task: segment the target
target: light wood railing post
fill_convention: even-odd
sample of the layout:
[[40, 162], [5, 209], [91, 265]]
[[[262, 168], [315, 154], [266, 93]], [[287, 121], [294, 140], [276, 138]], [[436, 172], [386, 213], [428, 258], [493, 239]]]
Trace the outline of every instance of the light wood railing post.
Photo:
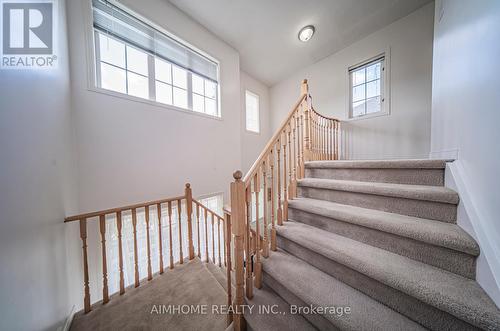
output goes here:
[[152, 272], [151, 259], [150, 230], [149, 210], [149, 206], [145, 206], [145, 213], [146, 231], [147, 251], [147, 263], [148, 281], [152, 280]]
[[125, 292], [124, 279], [123, 262], [123, 258], [122, 237], [122, 218], [121, 211], [116, 212], [116, 219], [118, 238], [119, 261], [119, 269], [120, 283], [119, 281], [120, 287], [120, 295], [124, 294]]
[[236, 296], [233, 309], [235, 313], [233, 317], [234, 327], [234, 331], [240, 331], [245, 330], [245, 322], [241, 313], [244, 302], [244, 283], [245, 279], [244, 270], [244, 239], [246, 230], [245, 221], [246, 217], [245, 214], [246, 202], [245, 183], [241, 181], [242, 175], [241, 171], [236, 171], [233, 176], [235, 181], [231, 183], [230, 189], [231, 201], [231, 229], [234, 236], [234, 249], [235, 267], [236, 289]]
[[204, 214], [205, 232], [205, 257], [207, 264], [209, 261], [209, 248], [208, 229], [208, 211], [205, 207], [204, 209]]
[[287, 190], [288, 192], [287, 173], [287, 138], [286, 127], [283, 133], [283, 217], [282, 221], [287, 221], [288, 219], [288, 195]]
[[80, 221], [80, 237], [82, 241], [83, 261], [84, 283], [84, 312], [87, 313], [91, 311], [90, 299], [89, 278], [88, 265], [87, 242], [87, 222], [85, 218]]
[[261, 248], [260, 231], [261, 226], [260, 225], [259, 205], [260, 181], [260, 170], [258, 169], [255, 175], [253, 183], [254, 185], [253, 189], [254, 189], [256, 203], [255, 208], [256, 223], [255, 252], [256, 260], [254, 264], [255, 282], [255, 287], [260, 289], [262, 286], [262, 265], [261, 261], [260, 252]]
[[172, 205], [171, 201], [168, 201], [168, 212], [169, 232], [169, 268], [172, 269], [174, 268], [173, 247], [173, 243], [172, 224]]
[[[225, 237], [224, 241], [226, 254], [225, 255], [226, 274], [227, 286], [227, 304], [228, 306], [232, 305], [232, 279], [231, 281], [232, 273], [231, 248], [232, 229], [231, 224], [231, 215], [228, 210], [224, 209], [224, 229]], [[233, 320], [233, 314], [231, 310], [228, 315], [227, 325], [230, 325]]]
[[188, 231], [188, 242], [189, 258], [190, 260], [194, 259], [195, 256], [194, 251], [193, 236], [192, 225], [192, 206], [193, 202], [192, 197], [192, 190], [189, 183], [188, 182], [185, 186], [186, 204], [187, 221]]
[[276, 170], [277, 174], [277, 224], [281, 226], [282, 224], [283, 226], [283, 217], [281, 195], [281, 159], [280, 154], [281, 146], [280, 137], [279, 139], [278, 137], [276, 146], [277, 156], [277, 166]]
[[133, 233], [134, 253], [134, 269], [135, 281], [134, 286], [137, 287], [140, 285], [139, 279], [138, 258], [137, 236], [137, 215], [136, 210], [134, 207], [132, 210], [132, 217]]
[[200, 228], [200, 209], [199, 204], [196, 204], [197, 225], [197, 245], [198, 243], [197, 252], [198, 258], [202, 259], [201, 258], [201, 247]]
[[268, 227], [268, 198], [269, 198], [267, 182], [268, 182], [267, 173], [267, 167], [268, 161], [267, 163], [265, 159], [262, 166], [263, 193], [263, 228], [264, 230], [262, 246], [262, 256], [266, 258], [269, 256], [269, 250]]
[[274, 170], [274, 148], [272, 148], [270, 154], [269, 159], [270, 166], [270, 170], [271, 176], [270, 174], [271, 186], [271, 225], [271, 248], [272, 252], [277, 250], [276, 241], [276, 233], [275, 222], [276, 224], [275, 215], [275, 193]]
[[179, 264], [183, 264], [184, 260], [183, 253], [183, 249], [182, 230], [182, 200], [178, 198], [177, 202], [178, 222], [178, 227], [179, 247]]
[[246, 295], [249, 300], [253, 297], [253, 282], [252, 249], [253, 247], [251, 241], [252, 240], [251, 235], [251, 229], [250, 225], [251, 221], [251, 186], [247, 186], [245, 192], [245, 197], [246, 213], [245, 217], [246, 221], [245, 242], [246, 248], [246, 262], [245, 266], [246, 274]]
[[101, 238], [102, 258], [103, 280], [103, 304], [105, 304], [109, 302], [108, 282], [107, 275], [107, 269], [106, 246], [106, 241], [105, 236], [106, 228], [105, 219], [105, 215], [100, 215], [99, 221]]
[[158, 202], [157, 207], [158, 225], [159, 245], [159, 273], [162, 274], [164, 273], [163, 254], [162, 231], [162, 223], [161, 204], [159, 203]]

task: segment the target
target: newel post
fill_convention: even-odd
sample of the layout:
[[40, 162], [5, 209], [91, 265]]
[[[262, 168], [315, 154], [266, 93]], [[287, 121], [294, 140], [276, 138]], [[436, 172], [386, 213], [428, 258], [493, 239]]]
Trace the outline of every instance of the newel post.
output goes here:
[[303, 158], [304, 162], [311, 161], [311, 136], [310, 138], [311, 133], [310, 124], [311, 124], [310, 117], [310, 112], [309, 91], [308, 86], [307, 79], [303, 79], [301, 86], [301, 95], [306, 95], [305, 101], [304, 114], [304, 120], [303, 133], [304, 145]]
[[185, 187], [186, 207], [187, 218], [188, 232], [188, 239], [189, 259], [191, 260], [195, 258], [193, 240], [192, 233], [193, 235], [192, 226], [192, 207], [193, 203], [192, 194], [192, 190], [190, 186], [190, 183], [186, 183]]
[[245, 210], [246, 206], [245, 199], [245, 183], [241, 180], [242, 176], [242, 171], [236, 171], [233, 175], [235, 181], [230, 184], [231, 214], [231, 230], [234, 237], [234, 255], [235, 269], [236, 291], [235, 299], [233, 304], [234, 312], [233, 318], [234, 326], [234, 330], [238, 331], [245, 330], [245, 322], [242, 313], [242, 309], [244, 302], [244, 252], [244, 239], [246, 227], [245, 222]]

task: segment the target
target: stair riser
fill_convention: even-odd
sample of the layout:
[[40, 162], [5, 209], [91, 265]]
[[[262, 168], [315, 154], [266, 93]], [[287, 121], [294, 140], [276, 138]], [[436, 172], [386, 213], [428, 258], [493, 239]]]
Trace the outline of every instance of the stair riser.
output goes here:
[[328, 217], [317, 215], [304, 211], [292, 208], [289, 208], [289, 218], [342, 236], [390, 251], [397, 254], [453, 272], [468, 278], [475, 279], [475, 258], [471, 255], [457, 251], [385, 232], [349, 223], [336, 220]]
[[437, 220], [450, 223], [455, 223], [456, 219], [456, 205], [438, 202], [403, 198], [377, 195], [338, 190], [299, 186], [298, 189], [298, 196], [301, 197], [323, 200], [366, 208], [422, 218]]
[[371, 297], [432, 330], [480, 330], [446, 312], [440, 310], [417, 299], [382, 283], [376, 280], [316, 253], [283, 237], [278, 236], [277, 241], [280, 248], [301, 259], [324, 272]]
[[307, 178], [317, 178], [328, 179], [347, 180], [367, 182], [392, 183], [401, 184], [439, 186], [444, 186], [444, 169], [359, 169], [353, 168], [349, 169], [339, 168], [305, 168], [305, 174]]
[[[305, 307], [310, 305], [303, 301], [291, 292], [284, 286], [264, 271], [263, 274], [263, 282], [268, 286], [274, 291], [284, 300], [290, 305], [295, 305], [299, 307]], [[330, 330], [335, 331], [340, 330], [333, 325], [324, 317], [320, 315], [315, 315], [311, 314], [307, 315], [301, 315], [306, 319], [315, 327], [319, 330], [329, 331]]]

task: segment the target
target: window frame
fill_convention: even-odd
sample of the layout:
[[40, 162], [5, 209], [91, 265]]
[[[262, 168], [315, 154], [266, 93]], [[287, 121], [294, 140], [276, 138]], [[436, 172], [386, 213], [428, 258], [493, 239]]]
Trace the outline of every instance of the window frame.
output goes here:
[[[156, 79], [154, 69], [155, 56], [141, 49], [140, 50], [148, 55], [148, 66], [149, 98], [143, 98], [113, 90], [105, 89], [100, 86], [100, 60], [97, 56], [98, 47], [96, 47], [98, 40], [96, 35], [101, 32], [94, 28], [93, 23], [92, 0], [85, 1], [86, 7], [84, 11], [85, 30], [87, 66], [87, 90], [94, 92], [132, 101], [189, 114], [211, 119], [222, 121], [223, 117], [221, 97], [221, 88], [220, 61], [204, 51], [183, 40], [169, 32], [162, 27], [120, 3], [114, 0], [107, 0], [112, 4], [127, 12], [160, 32], [184, 45], [184, 46], [192, 49], [217, 64], [218, 70], [217, 74], [218, 80], [216, 86], [216, 108], [217, 114], [215, 115], [194, 111], [192, 107], [191, 72], [181, 67], [180, 68], [187, 71], [188, 89], [187, 104], [189, 108], [185, 108], [156, 101], [155, 87]], [[110, 35], [105, 35], [122, 43], [127, 47], [138, 48]], [[165, 61], [173, 66], [176, 65], [162, 58], [158, 58]]]
[[[260, 113], [260, 97], [258, 94], [247, 89], [245, 89], [245, 130], [250, 133], [260, 135], [261, 131], [261, 127], [260, 118], [261, 118]], [[248, 128], [248, 115], [247, 117], [248, 112], [247, 103], [246, 98], [247, 100], [247, 94], [249, 95], [257, 98], [257, 107], [258, 105], [257, 114], [257, 127], [258, 125], [257, 131], [252, 130]]]
[[[390, 47], [372, 56], [353, 64], [347, 66], [346, 71], [346, 115], [347, 121], [353, 121], [367, 119], [382, 116], [390, 115], [390, 105], [391, 101], [390, 94], [391, 89], [390, 86]], [[380, 95], [382, 99], [380, 111], [353, 117], [352, 100], [353, 97], [352, 92], [352, 87], [353, 89], [351, 71], [365, 67], [381, 59], [384, 60], [383, 68], [380, 79], [381, 83], [380, 91]]]

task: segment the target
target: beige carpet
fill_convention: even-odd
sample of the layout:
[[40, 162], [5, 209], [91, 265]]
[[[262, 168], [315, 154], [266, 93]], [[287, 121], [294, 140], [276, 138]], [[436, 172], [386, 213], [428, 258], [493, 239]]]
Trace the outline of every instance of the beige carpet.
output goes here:
[[[163, 275], [157, 275], [151, 282], [143, 281], [140, 287], [127, 289], [124, 295], [113, 295], [107, 305], [96, 304], [89, 314], [76, 313], [71, 327], [71, 331], [88, 330], [226, 330], [226, 315], [212, 314], [212, 305], [225, 305], [227, 298], [226, 293], [214, 277], [199, 259], [195, 259], [183, 265], [176, 265], [173, 270], [167, 269]], [[178, 313], [170, 313], [166, 311], [169, 305], [206, 305], [208, 314], [190, 313], [186, 314]], [[160, 312], [164, 306], [164, 313]]]

